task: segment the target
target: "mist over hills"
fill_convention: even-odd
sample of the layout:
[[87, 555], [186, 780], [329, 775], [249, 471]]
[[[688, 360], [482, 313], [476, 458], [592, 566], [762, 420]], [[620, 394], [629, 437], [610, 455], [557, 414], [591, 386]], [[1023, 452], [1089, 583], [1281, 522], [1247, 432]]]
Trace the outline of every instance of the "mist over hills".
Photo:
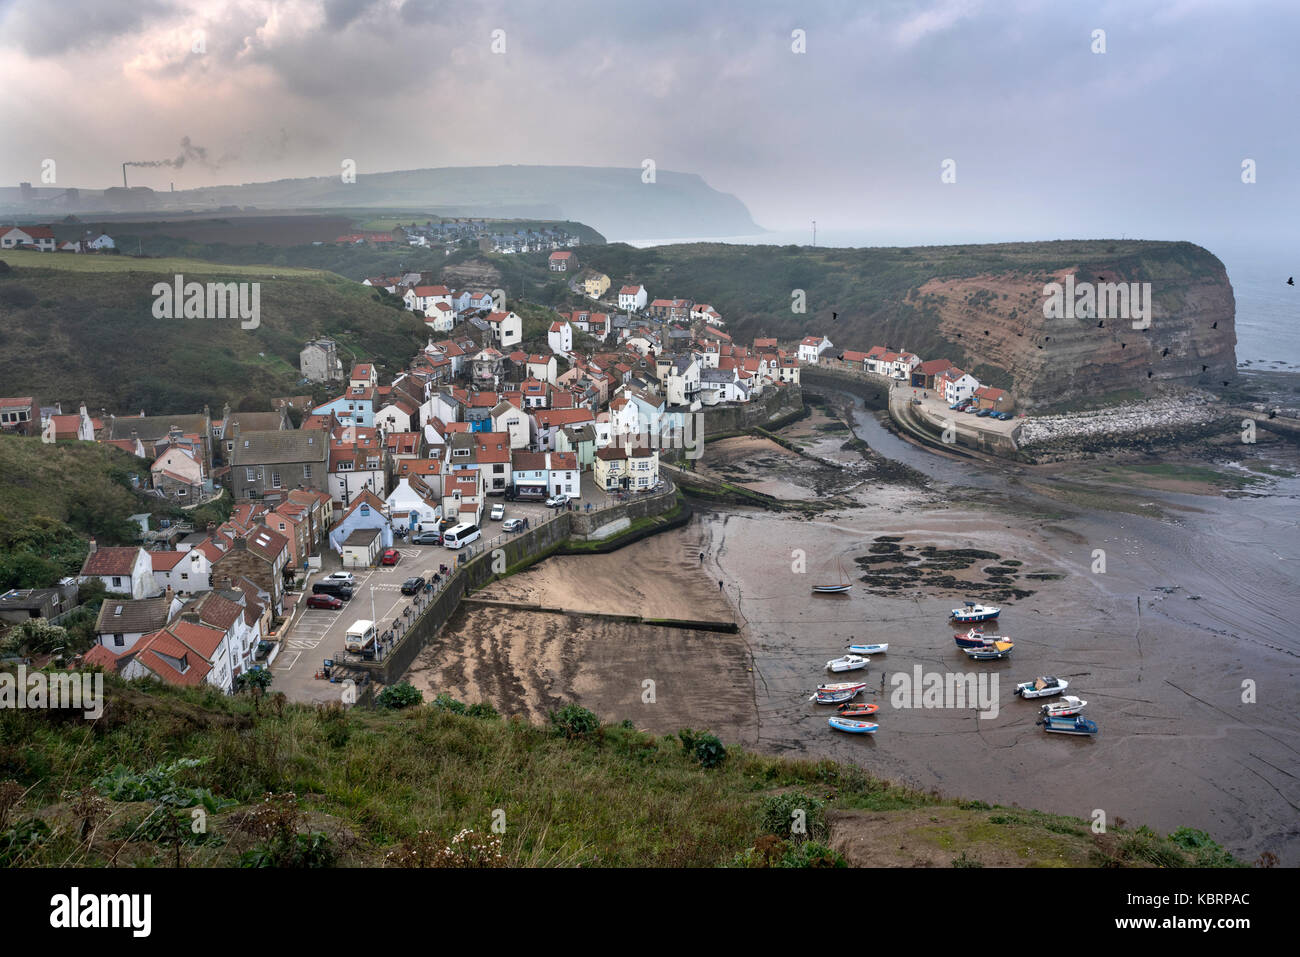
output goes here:
[[344, 183], [341, 176], [299, 178], [166, 192], [136, 186], [103, 190], [36, 188], [0, 188], [0, 205], [22, 214], [55, 217], [78, 211], [159, 211], [254, 206], [260, 209], [317, 209], [369, 207], [418, 211], [441, 215], [580, 221], [613, 238], [667, 238], [688, 235], [731, 236], [762, 232], [738, 197], [711, 188], [699, 175], [656, 169], [653, 183], [643, 182], [641, 168], [547, 166], [438, 167], [368, 174], [358, 172], [353, 183]]

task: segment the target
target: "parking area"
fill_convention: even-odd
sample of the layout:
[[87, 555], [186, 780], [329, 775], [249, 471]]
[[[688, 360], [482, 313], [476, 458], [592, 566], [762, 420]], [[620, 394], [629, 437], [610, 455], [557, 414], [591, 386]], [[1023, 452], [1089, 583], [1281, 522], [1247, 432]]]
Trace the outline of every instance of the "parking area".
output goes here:
[[980, 431], [1008, 435], [1025, 420], [1016, 416], [1008, 420], [998, 420], [987, 416], [982, 418], [975, 415], [950, 409], [947, 402], [941, 398], [933, 391], [918, 389], [908, 386], [896, 388], [896, 395], [919, 402], [919, 411], [932, 423], [942, 430], [950, 420], [958, 432], [973, 435]]

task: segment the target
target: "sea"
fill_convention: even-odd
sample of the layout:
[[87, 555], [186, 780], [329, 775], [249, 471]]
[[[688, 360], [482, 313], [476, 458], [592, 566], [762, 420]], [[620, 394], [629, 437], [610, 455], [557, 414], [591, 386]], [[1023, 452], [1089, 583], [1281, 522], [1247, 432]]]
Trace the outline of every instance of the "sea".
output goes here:
[[[1219, 241], [1203, 238], [1190, 238], [1220, 258], [1227, 270], [1236, 300], [1237, 359], [1239, 368], [1272, 371], [1300, 371], [1300, 248], [1252, 248], [1238, 240]], [[847, 248], [1025, 241], [1022, 236], [974, 237], [967, 235], [905, 234], [855, 230], [817, 231], [816, 245]], [[811, 229], [775, 230], [752, 235], [717, 237], [687, 237], [667, 239], [634, 239], [610, 238], [610, 242], [623, 242], [638, 248], [679, 243], [714, 242], [747, 245], [809, 245], [813, 242]], [[1287, 285], [1287, 278], [1296, 278], [1296, 285]]]

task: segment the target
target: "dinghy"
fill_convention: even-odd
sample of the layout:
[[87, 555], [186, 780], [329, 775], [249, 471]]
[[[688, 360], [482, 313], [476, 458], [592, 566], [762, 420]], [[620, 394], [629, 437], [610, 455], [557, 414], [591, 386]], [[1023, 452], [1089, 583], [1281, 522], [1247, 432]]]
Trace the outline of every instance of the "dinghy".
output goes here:
[[1000, 613], [1000, 606], [987, 606], [966, 600], [963, 607], [952, 610], [952, 618], [961, 623], [970, 623], [996, 619]]
[[808, 700], [814, 700], [820, 704], [836, 704], [850, 700], [863, 691], [867, 686], [865, 682], [843, 682], [839, 683], [819, 684], [813, 696]]
[[989, 660], [1005, 658], [1013, 649], [1014, 643], [1010, 641], [999, 641], [990, 645], [976, 648], [962, 648], [969, 657], [975, 660]]
[[848, 647], [848, 653], [862, 655], [883, 654], [887, 652], [889, 646], [888, 643], [877, 643], [873, 644], [853, 644]]
[[837, 709], [837, 715], [841, 717], [850, 718], [863, 717], [874, 714], [879, 710], [879, 705], [874, 703], [848, 703], [840, 705]]
[[1043, 725], [1046, 732], [1080, 735], [1096, 735], [1099, 729], [1095, 722], [1081, 716], [1072, 716], [1060, 717], [1046, 716], [1038, 722]]
[[1027, 699], [1032, 698], [1049, 697], [1063, 693], [1070, 683], [1066, 680], [1051, 676], [1041, 676], [1033, 681], [1017, 684], [1014, 690], [1015, 694]]
[[1075, 696], [1066, 696], [1058, 701], [1042, 705], [1041, 711], [1045, 716], [1054, 717], [1070, 717], [1077, 716], [1088, 702]]
[[876, 732], [879, 724], [863, 721], [857, 721], [839, 717], [832, 717], [827, 720], [831, 728], [845, 732], [859, 734], [868, 734]]
[[863, 669], [867, 668], [869, 658], [858, 655], [849, 654], [827, 662], [826, 669], [835, 672], [843, 672]]

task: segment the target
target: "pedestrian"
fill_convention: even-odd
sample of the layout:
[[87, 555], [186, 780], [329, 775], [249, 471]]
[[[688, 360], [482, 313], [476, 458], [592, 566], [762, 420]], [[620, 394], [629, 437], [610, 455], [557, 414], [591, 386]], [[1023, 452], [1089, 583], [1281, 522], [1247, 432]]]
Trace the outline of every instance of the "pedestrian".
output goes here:
[[722, 579], [718, 581], [719, 589], [722, 592], [724, 583]]
[[886, 678], [885, 674], [882, 669], [881, 676], [881, 693], [883, 694], [885, 687], [885, 678]]
[[699, 559], [701, 564], [703, 563], [705, 556], [704, 552], [700, 552], [699, 555]]

